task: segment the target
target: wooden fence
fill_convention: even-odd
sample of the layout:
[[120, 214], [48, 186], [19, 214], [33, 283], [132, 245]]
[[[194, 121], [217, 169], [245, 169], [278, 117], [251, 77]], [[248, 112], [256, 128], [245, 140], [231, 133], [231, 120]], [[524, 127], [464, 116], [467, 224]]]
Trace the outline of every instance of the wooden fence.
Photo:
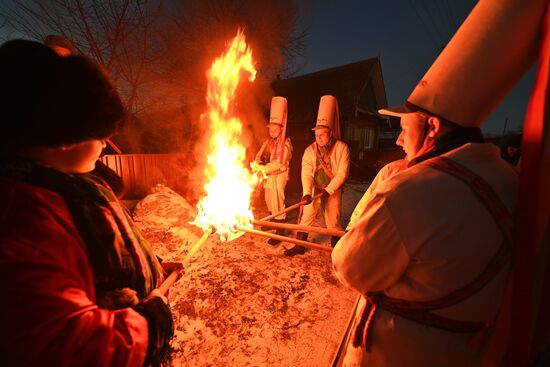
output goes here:
[[119, 155], [104, 155], [99, 159], [118, 174], [122, 179], [125, 187], [123, 198], [128, 199], [143, 198], [155, 184], [163, 184], [180, 193], [184, 193], [186, 189], [186, 183], [188, 179], [189, 170], [189, 166], [186, 162], [184, 155], [180, 154], [123, 154]]

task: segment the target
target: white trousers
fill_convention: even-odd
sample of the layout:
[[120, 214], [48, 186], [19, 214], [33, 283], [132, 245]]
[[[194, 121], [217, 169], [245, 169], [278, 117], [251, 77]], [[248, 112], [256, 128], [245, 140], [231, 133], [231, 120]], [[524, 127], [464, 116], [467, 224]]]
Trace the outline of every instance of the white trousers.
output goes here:
[[303, 207], [302, 217], [300, 221], [300, 225], [310, 226], [312, 225], [320, 209], [323, 210], [324, 219], [327, 228], [342, 230], [340, 222], [341, 216], [342, 192], [340, 188], [330, 196], [315, 200], [311, 203]]
[[[268, 176], [268, 180], [264, 187], [264, 194], [267, 207], [269, 211], [273, 214], [283, 210], [285, 207], [285, 189], [288, 179], [288, 174], [281, 174]], [[286, 218], [286, 214], [281, 215], [274, 218], [282, 221]]]

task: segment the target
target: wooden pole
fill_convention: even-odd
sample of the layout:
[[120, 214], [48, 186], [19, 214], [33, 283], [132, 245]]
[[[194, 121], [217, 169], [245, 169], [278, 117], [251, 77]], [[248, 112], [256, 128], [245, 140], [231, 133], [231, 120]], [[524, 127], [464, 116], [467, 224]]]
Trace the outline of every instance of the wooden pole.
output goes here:
[[[290, 206], [277, 213], [275, 213], [260, 219], [262, 221], [267, 221], [271, 219], [275, 218], [281, 215], [297, 209], [306, 204], [308, 204], [308, 202], [304, 200], [305, 201], [300, 201], [300, 202]], [[322, 193], [315, 195], [312, 199], [312, 201], [316, 200], [324, 195], [324, 193]]]
[[237, 226], [236, 228], [237, 230], [249, 233], [267, 237], [282, 241], [287, 242], [306, 247], [327, 252], [332, 252], [332, 248], [330, 246], [322, 245], [306, 241], [296, 239], [288, 237], [270, 233], [258, 230], [250, 229], [245, 227]]
[[[213, 233], [213, 227], [209, 227], [203, 234], [199, 240], [194, 244], [182, 262], [184, 266], [188, 265], [191, 258], [196, 252], [204, 243], [209, 236]], [[185, 270], [184, 269], [176, 270], [170, 273], [170, 274], [165, 280], [158, 288], [164, 296], [168, 290], [175, 282], [179, 277], [180, 273], [181, 273]]]
[[269, 221], [259, 220], [252, 220], [251, 223], [255, 225], [269, 227], [285, 229], [300, 231], [305, 232], [310, 232], [323, 234], [333, 236], [342, 237], [345, 233], [345, 231], [340, 230], [323, 228], [319, 227], [299, 225], [295, 224], [282, 223], [278, 223]]
[[111, 139], [107, 138], [106, 141], [109, 146], [114, 149], [117, 154], [122, 154], [122, 151], [113, 143]]
[[176, 281], [184, 270], [182, 269], [180, 270], [176, 270], [172, 271], [168, 277], [165, 280], [158, 288], [161, 293], [161, 294], [166, 295], [166, 294], [168, 290]]
[[350, 337], [353, 337], [352, 332], [352, 326], [354, 325], [354, 321], [356, 316], [357, 308], [359, 304], [361, 299], [361, 295], [358, 295], [355, 302], [348, 319], [347, 326], [342, 336], [337, 352], [336, 352], [331, 365], [333, 367], [342, 367], [343, 363], [344, 353], [348, 344]]
[[186, 265], [189, 263], [191, 258], [196, 252], [203, 244], [206, 240], [213, 232], [213, 227], [209, 227], [204, 233], [200, 239], [194, 244], [186, 256], [183, 261], [183, 264]]

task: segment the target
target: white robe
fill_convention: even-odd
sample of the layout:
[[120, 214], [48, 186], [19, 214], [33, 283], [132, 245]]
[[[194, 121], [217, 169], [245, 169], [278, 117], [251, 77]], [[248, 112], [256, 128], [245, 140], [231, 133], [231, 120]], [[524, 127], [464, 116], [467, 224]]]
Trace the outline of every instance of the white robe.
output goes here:
[[[369, 194], [369, 198], [347, 234], [339, 241], [331, 255], [336, 275], [342, 283], [363, 295], [369, 292], [382, 291], [388, 296], [403, 300], [422, 301], [438, 299], [467, 284], [480, 274], [502, 243], [503, 237], [494, 220], [483, 205], [463, 182], [444, 172], [419, 164], [390, 176]], [[344, 361], [344, 366], [469, 366], [477, 364], [484, 335], [453, 333], [413, 322], [379, 309], [370, 331], [371, 351], [367, 353], [363, 348], [355, 348], [349, 343]], [[515, 208], [517, 191], [517, 174], [500, 156], [498, 148], [491, 144], [470, 143], [443, 155], [458, 162], [483, 178], [493, 189], [512, 214]], [[498, 312], [510, 267], [506, 267], [481, 290], [464, 301], [448, 308], [433, 312], [456, 320], [492, 322]], [[364, 297], [358, 308], [358, 318], [365, 302]]]
[[[282, 161], [275, 158], [273, 152], [270, 153], [270, 161], [264, 165], [265, 170], [267, 177], [263, 184], [264, 190], [264, 196], [268, 210], [272, 213], [276, 213], [282, 211], [285, 207], [285, 191], [286, 185], [289, 179], [289, 165], [292, 155], [292, 145], [290, 140], [287, 136], [285, 142]], [[263, 144], [256, 156], [255, 161], [259, 163], [265, 150], [272, 139], [267, 139]], [[283, 220], [286, 218], [286, 214], [282, 214], [274, 219]]]

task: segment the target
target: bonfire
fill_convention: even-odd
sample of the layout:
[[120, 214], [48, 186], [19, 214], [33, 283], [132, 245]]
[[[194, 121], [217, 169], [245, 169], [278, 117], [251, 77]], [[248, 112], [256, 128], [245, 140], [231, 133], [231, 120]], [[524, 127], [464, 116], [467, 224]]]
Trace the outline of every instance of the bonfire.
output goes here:
[[241, 143], [242, 123], [235, 114], [234, 108], [235, 94], [243, 76], [247, 75], [250, 82], [254, 81], [256, 73], [252, 56], [252, 51], [246, 43], [244, 32], [240, 30], [228, 46], [226, 52], [215, 60], [207, 73], [208, 82], [207, 97], [208, 110], [200, 117], [209, 123], [211, 134], [209, 141], [209, 153], [204, 173], [207, 181], [204, 187], [206, 194], [200, 200], [197, 206], [198, 213], [193, 223], [204, 231], [206, 237], [215, 231], [223, 241], [230, 241], [243, 234], [235, 229], [236, 227], [251, 228], [253, 216], [250, 207], [251, 197], [258, 180], [258, 175], [251, 173], [245, 165], [245, 155], [246, 149]]

